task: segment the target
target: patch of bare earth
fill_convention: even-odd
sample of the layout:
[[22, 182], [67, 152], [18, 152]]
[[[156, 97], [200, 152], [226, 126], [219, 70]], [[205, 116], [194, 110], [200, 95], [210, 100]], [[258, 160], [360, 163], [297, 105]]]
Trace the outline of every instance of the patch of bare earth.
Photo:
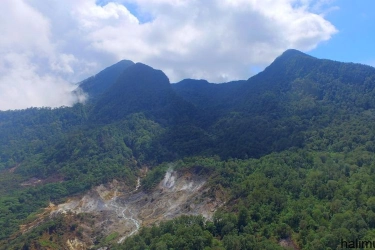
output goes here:
[[45, 179], [41, 179], [34, 177], [31, 178], [26, 181], [22, 182], [20, 185], [24, 187], [31, 186], [35, 186], [49, 183], [62, 182], [63, 182], [64, 178], [61, 176], [57, 176], [51, 176]]
[[[89, 247], [108, 236], [114, 234], [117, 235], [111, 241], [121, 243], [128, 237], [136, 233], [141, 226], [146, 226], [183, 215], [201, 215], [208, 219], [210, 219], [217, 208], [223, 205], [225, 195], [219, 190], [212, 190], [206, 186], [206, 178], [195, 175], [188, 172], [183, 173], [179, 173], [175, 171], [168, 171], [164, 178], [154, 190], [146, 193], [140, 187], [140, 180], [138, 179], [137, 186], [130, 190], [125, 184], [114, 181], [106, 185], [100, 185], [90, 191], [80, 198], [73, 198], [67, 202], [53, 207], [49, 214], [49, 218], [62, 214], [75, 216], [78, 224], [80, 225], [82, 236], [87, 236], [77, 240], [81, 241], [85, 238], [85, 246]], [[87, 249], [82, 246], [78, 249]]]
[[300, 249], [294, 241], [290, 238], [285, 238], [287, 239], [282, 239], [279, 241], [279, 245], [285, 248], [293, 250], [300, 250]]
[[17, 165], [16, 165], [8, 170], [10, 174], [11, 173], [15, 173], [14, 172], [17, 168], [19, 165], [18, 163]]

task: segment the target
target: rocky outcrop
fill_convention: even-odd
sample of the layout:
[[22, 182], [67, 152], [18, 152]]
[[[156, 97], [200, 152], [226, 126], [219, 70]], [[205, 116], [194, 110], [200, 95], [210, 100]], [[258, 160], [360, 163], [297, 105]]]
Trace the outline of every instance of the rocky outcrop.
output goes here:
[[[141, 226], [147, 226], [177, 217], [183, 215], [201, 215], [210, 220], [214, 211], [224, 203], [223, 195], [218, 195], [216, 190], [212, 190], [206, 184], [206, 177], [198, 176], [189, 172], [180, 173], [169, 169], [166, 173], [164, 178], [155, 189], [150, 192], [144, 192], [138, 180], [136, 189], [129, 189], [125, 184], [115, 181], [106, 185], [102, 185], [98, 186], [80, 198], [72, 198], [68, 202], [57, 205], [51, 213], [51, 217], [61, 214], [72, 214], [82, 219], [83, 215], [90, 218], [90, 226], [81, 226], [83, 234], [91, 236], [91, 242], [86, 242], [85, 246], [94, 244], [95, 240], [100, 238], [104, 238], [115, 233], [116, 237], [110, 237], [112, 241], [121, 242], [128, 237], [136, 233]], [[71, 245], [76, 241], [69, 241]]]

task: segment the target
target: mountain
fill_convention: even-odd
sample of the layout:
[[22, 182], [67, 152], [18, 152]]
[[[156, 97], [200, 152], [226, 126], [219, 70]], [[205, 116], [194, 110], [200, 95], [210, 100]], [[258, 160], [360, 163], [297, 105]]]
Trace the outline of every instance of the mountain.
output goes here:
[[108, 88], [97, 101], [93, 109], [92, 113], [96, 120], [101, 122], [106, 121], [108, 122], [123, 119], [128, 115], [134, 113], [143, 112], [146, 116], [163, 123], [175, 124], [184, 123], [189, 123], [197, 117], [197, 109], [187, 101], [185, 101], [174, 92], [167, 77], [162, 71], [153, 69], [149, 66], [139, 63], [137, 63], [125, 69], [114, 84]]
[[219, 84], [210, 83], [204, 80], [185, 79], [175, 84], [172, 84], [173, 89], [175, 90], [177, 94], [181, 96], [186, 100], [194, 104], [195, 106], [212, 111], [219, 109], [220, 110], [229, 109], [228, 104], [233, 97], [240, 86], [247, 81], [242, 80]]
[[76, 248], [145, 249], [286, 249], [339, 249], [346, 247], [345, 242], [374, 239], [375, 221], [375, 141], [375, 69], [370, 66], [319, 59], [296, 50], [287, 50], [277, 58], [262, 72], [246, 80], [219, 84], [210, 83], [205, 80], [187, 79], [172, 85], [164, 73], [144, 64], [125, 61], [110, 67], [81, 83], [81, 88], [89, 92], [90, 103], [55, 109], [47, 108], [0, 112], [0, 245], [0, 249], [41, 249]]
[[143, 113], [148, 120], [154, 121], [162, 126], [167, 128], [163, 133], [159, 135], [158, 140], [154, 142], [153, 147], [158, 148], [163, 148], [163, 153], [153, 157], [160, 159], [169, 160], [185, 156], [190, 156], [207, 150], [211, 146], [212, 142], [208, 134], [203, 128], [207, 125], [209, 116], [205, 116], [205, 112], [176, 94], [173, 90], [166, 75], [161, 70], [156, 70], [144, 64], [138, 63], [125, 69], [118, 79], [98, 100], [91, 111], [89, 119], [96, 123], [111, 123], [125, 119], [130, 115], [136, 113]]
[[89, 100], [97, 98], [100, 95], [107, 90], [110, 86], [114, 84], [121, 73], [128, 67], [134, 64], [134, 62], [127, 60], [123, 60], [103, 70], [94, 76], [88, 78], [79, 83], [79, 87], [88, 94]]
[[[366, 95], [374, 86], [370, 83], [373, 78], [375, 73], [375, 69], [369, 66], [351, 63], [345, 63], [328, 60], [314, 58], [296, 50], [288, 50], [279, 57], [269, 66], [264, 71], [249, 79], [247, 84], [244, 84], [237, 94], [241, 97], [237, 99], [244, 109], [249, 111], [255, 107], [257, 103], [267, 102], [267, 95], [279, 96], [279, 98], [272, 98], [281, 101], [286, 93], [303, 95], [312, 97], [315, 101], [320, 100], [327, 104], [334, 104], [330, 102], [340, 101], [335, 98], [350, 98], [349, 95], [359, 95], [361, 94]], [[279, 106], [283, 106], [285, 103], [281, 102]], [[286, 103], [292, 100], [285, 99]], [[263, 95], [266, 100], [261, 100]], [[351, 105], [352, 108], [358, 105]], [[356, 102], [353, 99], [349, 101]]]

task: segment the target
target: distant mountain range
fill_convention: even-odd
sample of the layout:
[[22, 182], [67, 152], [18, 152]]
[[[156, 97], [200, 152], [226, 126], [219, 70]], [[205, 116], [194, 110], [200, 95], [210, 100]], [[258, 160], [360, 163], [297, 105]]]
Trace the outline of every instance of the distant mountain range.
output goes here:
[[[164, 96], [156, 97], [163, 94], [168, 96], [173, 95], [172, 90], [185, 100], [200, 109], [227, 111], [248, 111], [262, 109], [271, 109], [270, 105], [276, 101], [281, 101], [279, 96], [291, 92], [296, 91], [296, 87], [304, 88], [305, 94], [313, 95], [320, 100], [329, 100], [333, 101], [334, 97], [333, 89], [329, 88], [335, 82], [340, 82], [346, 90], [355, 84], [359, 86], [354, 91], [362, 91], [364, 95], [369, 90], [364, 85], [365, 81], [369, 82], [374, 72], [374, 68], [369, 66], [351, 63], [344, 63], [315, 58], [296, 50], [291, 49], [286, 51], [262, 72], [246, 80], [217, 84], [210, 83], [205, 80], [186, 79], [171, 85], [166, 75], [162, 72], [140, 63], [135, 64], [130, 61], [124, 60], [107, 68], [96, 75], [81, 82], [79, 86], [89, 95], [90, 99], [96, 100], [102, 107], [107, 103], [111, 104], [122, 98], [133, 102], [137, 101], [141, 103], [117, 103], [124, 109], [135, 109], [129, 112], [137, 112], [137, 105], [145, 107], [138, 110], [149, 110], [156, 103], [168, 98]], [[262, 99], [267, 98], [271, 99], [270, 95], [277, 95], [268, 105], [261, 105]], [[302, 86], [294, 86], [298, 80], [303, 80]], [[304, 86], [309, 84], [315, 86]], [[148, 104], [142, 102], [147, 100]]]
[[[332, 119], [341, 112], [354, 114], [360, 110], [374, 109], [374, 83], [375, 69], [369, 66], [351, 63], [344, 63], [315, 58], [296, 50], [287, 50], [262, 72], [246, 80], [217, 84], [210, 83], [205, 80], [186, 79], [171, 85], [165, 73], [140, 63], [135, 64], [130, 61], [122, 61], [83, 81], [79, 86], [89, 94], [92, 107], [89, 120], [107, 123], [120, 120], [132, 113], [143, 112], [146, 117], [180, 132], [180, 136], [189, 141], [189, 134], [181, 135], [181, 126], [187, 126], [201, 134], [204, 143], [197, 137], [193, 146], [203, 154], [218, 154], [224, 157], [257, 157], [275, 151], [283, 150], [290, 147], [303, 145], [305, 134], [319, 124], [321, 116], [328, 115]], [[173, 144], [179, 155], [190, 155], [190, 153], [180, 149]], [[168, 141], [174, 140], [169, 137]]]

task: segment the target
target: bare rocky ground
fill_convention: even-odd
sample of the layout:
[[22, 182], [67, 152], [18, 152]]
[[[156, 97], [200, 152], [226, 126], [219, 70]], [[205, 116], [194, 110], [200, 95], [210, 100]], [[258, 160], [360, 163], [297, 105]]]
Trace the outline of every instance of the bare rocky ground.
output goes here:
[[[115, 180], [108, 184], [98, 186], [84, 195], [83, 197], [73, 198], [62, 204], [55, 205], [51, 204], [47, 211], [50, 218], [62, 214], [66, 216], [74, 217], [80, 227], [80, 237], [71, 238], [66, 241], [65, 249], [88, 249], [101, 239], [107, 239], [109, 244], [113, 242], [121, 243], [128, 237], [134, 234], [143, 226], [147, 226], [177, 217], [183, 215], [201, 215], [210, 220], [216, 209], [224, 204], [225, 200], [224, 192], [220, 190], [213, 190], [206, 185], [206, 178], [189, 172], [179, 173], [171, 170], [166, 173], [164, 178], [155, 189], [147, 193], [141, 190], [139, 178], [136, 188], [130, 189], [124, 184]], [[31, 228], [33, 225], [25, 225], [24, 228]], [[43, 213], [45, 218], [47, 213]]]

